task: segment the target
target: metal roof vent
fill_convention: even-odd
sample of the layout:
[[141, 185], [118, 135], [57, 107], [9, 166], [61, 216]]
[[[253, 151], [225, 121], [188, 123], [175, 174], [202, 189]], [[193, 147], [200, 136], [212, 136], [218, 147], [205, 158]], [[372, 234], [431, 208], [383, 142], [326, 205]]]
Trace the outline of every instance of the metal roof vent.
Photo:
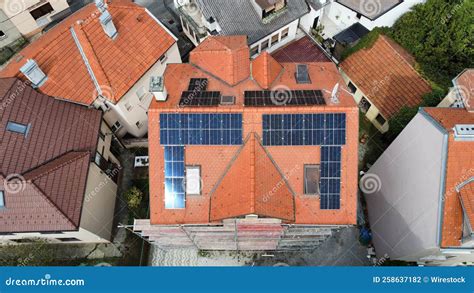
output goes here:
[[20, 70], [28, 79], [32, 84], [36, 88], [40, 87], [46, 82], [47, 78], [46, 74], [42, 71], [36, 62], [32, 59], [28, 59], [26, 63], [20, 69]]
[[110, 13], [107, 9], [107, 5], [102, 1], [104, 0], [96, 0], [95, 3], [98, 9], [101, 13], [101, 15], [99, 18], [100, 21], [105, 33], [112, 39], [113, 39], [117, 38], [118, 32], [113, 22], [113, 21], [112, 17]]
[[307, 84], [311, 83], [310, 76], [309, 78], [308, 66], [305, 64], [299, 64], [298, 66], [297, 64], [297, 69], [295, 74], [296, 80], [298, 84]]
[[474, 141], [474, 124], [459, 124], [454, 126], [454, 134], [455, 140], [460, 141]]
[[235, 96], [221, 96], [220, 103], [222, 105], [235, 105]]

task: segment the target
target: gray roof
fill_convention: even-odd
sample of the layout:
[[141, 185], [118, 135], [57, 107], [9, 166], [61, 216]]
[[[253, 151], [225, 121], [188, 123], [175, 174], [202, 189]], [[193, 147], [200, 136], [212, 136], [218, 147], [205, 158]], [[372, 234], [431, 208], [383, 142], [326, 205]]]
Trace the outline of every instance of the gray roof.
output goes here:
[[309, 7], [305, 0], [292, 0], [288, 1], [287, 11], [273, 20], [269, 24], [264, 24], [252, 4], [249, 0], [198, 0], [200, 6], [206, 18], [214, 17], [222, 28], [221, 35], [247, 35], [249, 39], [249, 45], [261, 39], [304, 15], [309, 12]]
[[323, 6], [320, 1], [321, 0], [307, 0], [308, 4], [316, 11], [317, 11], [323, 7]]
[[370, 19], [370, 20], [374, 20], [389, 11], [396, 6], [403, 2], [402, 0], [335, 0], [340, 4]]

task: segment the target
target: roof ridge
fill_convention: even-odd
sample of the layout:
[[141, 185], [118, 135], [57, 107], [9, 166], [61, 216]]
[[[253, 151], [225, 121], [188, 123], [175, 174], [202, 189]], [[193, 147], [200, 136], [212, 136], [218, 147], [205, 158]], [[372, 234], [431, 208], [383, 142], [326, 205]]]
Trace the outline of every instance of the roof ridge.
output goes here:
[[90, 153], [89, 151], [70, 151], [51, 160], [35, 168], [24, 173], [22, 174], [26, 177], [28, 177], [28, 174], [32, 173], [40, 168], [45, 168], [50, 164], [51, 164], [60, 159], [68, 155], [76, 153], [77, 155], [74, 156], [68, 160], [62, 163], [55, 167], [46, 170], [46, 172], [41, 173], [33, 177], [26, 179], [32, 182], [36, 181], [38, 179], [50, 174], [51, 173], [71, 163], [80, 159], [81, 159], [87, 155], [91, 154]]

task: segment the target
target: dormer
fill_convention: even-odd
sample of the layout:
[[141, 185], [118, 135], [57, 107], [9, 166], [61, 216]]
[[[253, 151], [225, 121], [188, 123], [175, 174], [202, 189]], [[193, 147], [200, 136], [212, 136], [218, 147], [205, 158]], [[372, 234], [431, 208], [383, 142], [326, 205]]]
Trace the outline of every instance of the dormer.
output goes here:
[[284, 10], [287, 6], [287, 1], [289, 0], [251, 0], [252, 4], [257, 12], [261, 17], [261, 18], [264, 23], [266, 19], [268, 22], [270, 18], [271, 19], [273, 15], [275, 15], [279, 12]]
[[46, 82], [47, 78], [46, 74], [43, 72], [36, 62], [32, 59], [28, 59], [26, 63], [20, 69], [20, 70], [31, 83], [34, 88], [38, 88], [40, 87]]

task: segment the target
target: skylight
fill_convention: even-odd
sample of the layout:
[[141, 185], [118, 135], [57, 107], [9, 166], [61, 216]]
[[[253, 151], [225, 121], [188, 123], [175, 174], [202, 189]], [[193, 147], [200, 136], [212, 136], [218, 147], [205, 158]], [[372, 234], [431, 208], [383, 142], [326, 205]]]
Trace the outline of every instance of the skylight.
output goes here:
[[0, 190], [0, 209], [5, 207], [4, 200], [4, 191]]
[[26, 137], [27, 136], [31, 125], [29, 124], [27, 125], [10, 121], [7, 124], [7, 128], [6, 128], [8, 131], [20, 134], [22, 134]]

